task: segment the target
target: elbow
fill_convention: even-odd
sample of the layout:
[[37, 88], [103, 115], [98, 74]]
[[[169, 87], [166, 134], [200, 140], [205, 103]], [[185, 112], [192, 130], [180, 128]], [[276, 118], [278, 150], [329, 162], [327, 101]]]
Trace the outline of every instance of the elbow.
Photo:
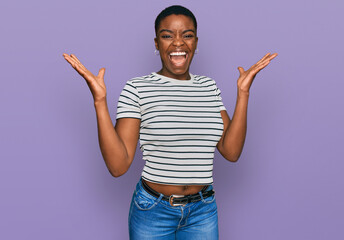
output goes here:
[[117, 178], [123, 175], [126, 171], [121, 171], [111, 170], [109, 169], [110, 174], [114, 177]]
[[222, 145], [218, 145], [217, 147], [222, 156], [227, 160], [231, 162], [237, 162], [241, 156], [242, 148], [234, 147], [226, 147]]
[[227, 154], [222, 156], [227, 160], [231, 162], [237, 162], [239, 159], [241, 154]]
[[117, 171], [113, 171], [109, 170], [110, 174], [114, 177], [117, 178], [123, 175], [125, 173], [121, 173]]
[[108, 169], [110, 173], [113, 177], [117, 178], [123, 175], [128, 171], [129, 167], [130, 166], [124, 166], [120, 167], [116, 167], [114, 168], [108, 167]]
[[227, 161], [233, 162], [237, 162], [239, 159], [239, 157], [229, 157], [225, 159], [229, 160]]
[[125, 174], [128, 170], [130, 166], [131, 162], [132, 161], [123, 160], [119, 161], [119, 159], [106, 159], [104, 158], [106, 165], [107, 168], [109, 172], [113, 177], [117, 178]]

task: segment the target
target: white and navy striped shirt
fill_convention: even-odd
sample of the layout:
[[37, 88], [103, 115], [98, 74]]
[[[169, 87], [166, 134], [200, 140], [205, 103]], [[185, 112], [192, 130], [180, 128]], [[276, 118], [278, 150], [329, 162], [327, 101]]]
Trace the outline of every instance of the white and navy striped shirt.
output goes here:
[[165, 184], [180, 185], [205, 185], [213, 183], [212, 171], [215, 148], [223, 133], [223, 123], [220, 112], [225, 109], [218, 89], [214, 80], [208, 77], [190, 74], [191, 80], [179, 80], [166, 77], [153, 72], [149, 75], [132, 79], [127, 82], [119, 98], [117, 109], [117, 118], [137, 118], [141, 120], [140, 131], [140, 145], [145, 163], [142, 174], [143, 178], [148, 181]]

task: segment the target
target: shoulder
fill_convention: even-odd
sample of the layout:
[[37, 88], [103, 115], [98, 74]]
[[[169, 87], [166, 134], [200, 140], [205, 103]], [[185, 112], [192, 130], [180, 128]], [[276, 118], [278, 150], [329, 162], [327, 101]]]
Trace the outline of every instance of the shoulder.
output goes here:
[[196, 81], [203, 85], [212, 86], [216, 86], [216, 83], [214, 79], [210, 77], [202, 75], [199, 75], [193, 74], [193, 76], [195, 80]]
[[147, 75], [132, 78], [126, 82], [133, 85], [137, 85], [141, 83], [153, 82], [159, 80], [161, 80], [157, 77], [159, 76], [157, 76], [152, 73]]
[[197, 81], [201, 82], [214, 81], [211, 77], [206, 76], [202, 75], [193, 74], [194, 79]]

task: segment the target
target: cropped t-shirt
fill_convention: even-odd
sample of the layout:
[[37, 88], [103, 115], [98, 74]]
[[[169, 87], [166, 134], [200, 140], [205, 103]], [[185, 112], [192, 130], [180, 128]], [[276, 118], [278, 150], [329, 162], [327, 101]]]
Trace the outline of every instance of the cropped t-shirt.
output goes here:
[[169, 78], [154, 72], [148, 75], [131, 79], [125, 85], [119, 97], [117, 109], [117, 118], [136, 118], [141, 120], [139, 141], [145, 164], [142, 173], [142, 178], [148, 181], [165, 184], [176, 185], [207, 185], [213, 183], [213, 161], [215, 148], [223, 133], [223, 123], [220, 111], [225, 110], [221, 96], [221, 92], [217, 87], [215, 81], [209, 77], [190, 74], [191, 80], [180, 80]]

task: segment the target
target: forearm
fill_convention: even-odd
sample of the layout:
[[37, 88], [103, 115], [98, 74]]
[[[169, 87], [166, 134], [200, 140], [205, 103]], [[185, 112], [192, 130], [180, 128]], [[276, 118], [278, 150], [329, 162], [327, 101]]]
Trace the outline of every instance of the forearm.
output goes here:
[[224, 121], [225, 129], [223, 134], [217, 146], [220, 152], [227, 160], [232, 161], [237, 161], [241, 154], [244, 144], [246, 135], [247, 125], [247, 113], [249, 94], [250, 88], [255, 77], [257, 73], [267, 66], [273, 58], [277, 57], [277, 53], [272, 54], [268, 53], [261, 59], [255, 64], [245, 71], [243, 67], [238, 67], [240, 75], [237, 82], [238, 89], [237, 96], [237, 100], [232, 122], [229, 118], [226, 112], [221, 114]]
[[247, 126], [247, 112], [249, 96], [249, 93], [239, 91], [238, 89], [236, 105], [234, 112], [233, 117], [229, 126], [224, 134], [223, 139], [223, 149], [226, 149], [225, 154], [225, 158], [231, 161], [237, 161], [239, 158], [243, 149], [244, 144], [246, 136]]
[[125, 145], [117, 133], [114, 127], [111, 119], [109, 113], [106, 100], [94, 103], [95, 107], [97, 119], [98, 136], [99, 144], [101, 151], [103, 157], [107, 167], [111, 174], [116, 177], [121, 175], [126, 172], [130, 165], [129, 156]]

